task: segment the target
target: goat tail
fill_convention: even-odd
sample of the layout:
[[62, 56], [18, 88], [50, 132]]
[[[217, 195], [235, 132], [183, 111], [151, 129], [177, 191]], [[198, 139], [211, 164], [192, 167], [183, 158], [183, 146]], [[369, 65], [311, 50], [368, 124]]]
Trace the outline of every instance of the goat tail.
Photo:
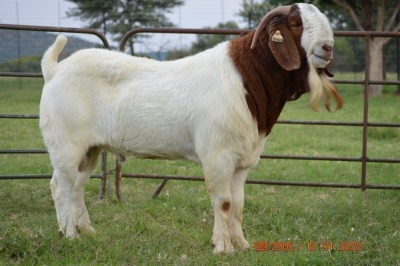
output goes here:
[[54, 75], [56, 71], [56, 66], [58, 62], [58, 58], [60, 54], [67, 42], [67, 37], [66, 37], [62, 35], [58, 35], [55, 41], [47, 50], [44, 54], [41, 63], [42, 72], [45, 80], [46, 81], [50, 80]]

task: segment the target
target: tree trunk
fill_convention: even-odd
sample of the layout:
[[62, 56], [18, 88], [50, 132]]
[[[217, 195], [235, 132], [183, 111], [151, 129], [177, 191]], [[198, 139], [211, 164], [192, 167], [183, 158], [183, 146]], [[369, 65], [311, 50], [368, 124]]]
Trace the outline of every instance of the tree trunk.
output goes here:
[[[369, 75], [370, 73], [370, 80], [379, 81], [383, 80], [383, 48], [384, 40], [385, 39], [376, 37], [371, 41], [370, 50], [370, 70]], [[377, 96], [381, 95], [382, 91], [382, 85], [369, 85], [369, 87], [368, 92], [370, 96]]]

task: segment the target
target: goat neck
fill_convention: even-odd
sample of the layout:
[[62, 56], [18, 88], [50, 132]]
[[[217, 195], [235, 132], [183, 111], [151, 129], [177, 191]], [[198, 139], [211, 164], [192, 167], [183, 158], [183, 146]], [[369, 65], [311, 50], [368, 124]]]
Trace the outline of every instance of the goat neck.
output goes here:
[[[246, 93], [246, 101], [253, 118], [257, 121], [259, 133], [268, 135], [276, 122], [286, 102], [297, 99], [303, 94], [309, 90], [307, 79], [308, 67], [307, 60], [303, 60], [299, 69], [292, 71], [287, 71], [280, 67], [276, 61], [267, 43], [269, 38], [268, 34], [264, 32], [258, 36], [258, 41], [267, 45], [260, 45], [253, 49], [249, 49], [254, 36], [254, 31], [240, 38], [230, 41], [230, 54], [237, 69], [241, 75]], [[300, 55], [305, 57], [304, 50]]]

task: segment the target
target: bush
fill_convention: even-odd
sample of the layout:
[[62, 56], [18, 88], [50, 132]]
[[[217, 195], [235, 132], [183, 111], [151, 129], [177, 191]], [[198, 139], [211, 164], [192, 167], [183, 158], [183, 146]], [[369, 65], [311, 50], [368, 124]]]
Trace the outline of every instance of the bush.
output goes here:
[[23, 58], [11, 60], [7, 62], [3, 63], [0, 64], [0, 71], [3, 72], [41, 72], [41, 65], [40, 67], [41, 56], [40, 56], [34, 55], [36, 56], [21, 57]]

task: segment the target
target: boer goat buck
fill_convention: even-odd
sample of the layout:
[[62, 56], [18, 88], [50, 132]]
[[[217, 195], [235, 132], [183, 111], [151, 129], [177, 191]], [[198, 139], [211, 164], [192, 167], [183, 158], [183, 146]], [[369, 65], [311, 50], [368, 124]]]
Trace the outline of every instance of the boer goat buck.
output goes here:
[[265, 16], [255, 31], [195, 55], [174, 61], [162, 62], [144, 58], [134, 57], [119, 52], [100, 49], [87, 49], [79, 51], [59, 63], [58, 58], [68, 39], [60, 35], [43, 56], [42, 69], [45, 81], [40, 106], [40, 127], [54, 170], [50, 185], [56, 211], [60, 234], [75, 238], [80, 231], [93, 232], [84, 200], [84, 188], [96, 164], [100, 152], [104, 149], [116, 155], [122, 162], [127, 155], [140, 158], [185, 159], [202, 164], [207, 189], [214, 211], [214, 226], [212, 238], [213, 253], [231, 253], [236, 248], [245, 250], [250, 247], [242, 232], [242, 214], [244, 202], [244, 185], [249, 169], [257, 165], [267, 137], [276, 121], [286, 102], [298, 99], [303, 93], [311, 92], [310, 107], [316, 111], [321, 100], [329, 110], [329, 97], [333, 95], [338, 109], [342, 107], [342, 99], [329, 79], [326, 67], [332, 60], [334, 38], [328, 19], [315, 6], [306, 4], [277, 7]]

